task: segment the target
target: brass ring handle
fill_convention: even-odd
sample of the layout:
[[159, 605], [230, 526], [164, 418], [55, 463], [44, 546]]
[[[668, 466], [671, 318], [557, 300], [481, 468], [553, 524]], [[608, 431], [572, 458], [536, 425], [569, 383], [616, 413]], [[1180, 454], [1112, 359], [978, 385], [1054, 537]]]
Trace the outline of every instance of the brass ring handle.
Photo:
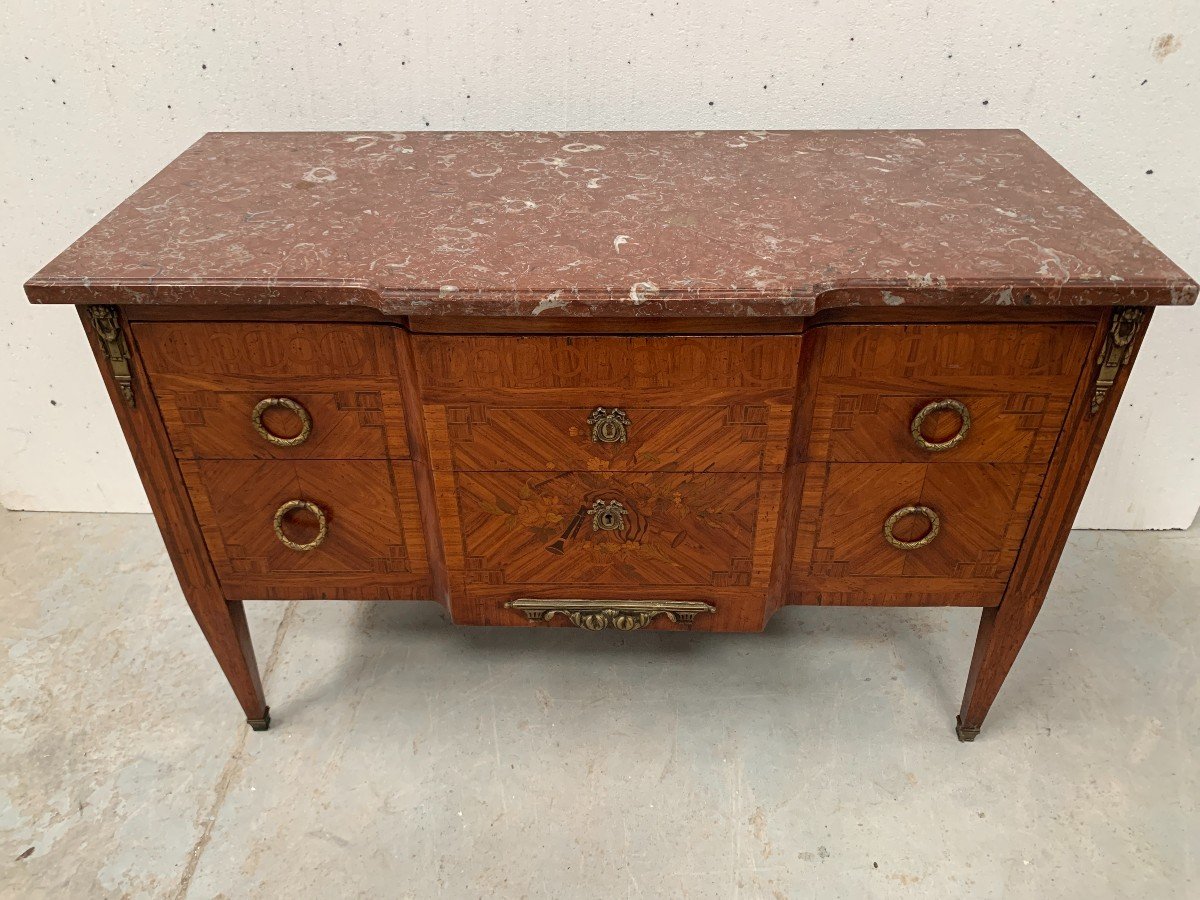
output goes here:
[[[954, 448], [964, 440], [971, 426], [970, 412], [964, 404], [955, 399], [944, 399], [929, 403], [916, 414], [911, 425], [911, 432], [914, 440], [919, 448], [932, 452], [940, 452]], [[946, 441], [933, 442], [923, 437], [922, 428], [926, 417], [935, 412], [950, 409], [960, 417], [961, 424], [957, 433]]]
[[597, 531], [619, 531], [625, 529], [625, 517], [628, 513], [627, 509], [617, 500], [596, 500], [591, 508], [593, 529]]
[[[323, 543], [327, 535], [327, 521], [325, 513], [317, 504], [310, 501], [296, 499], [288, 501], [281, 505], [275, 514], [273, 524], [275, 533], [280, 542], [290, 549], [303, 552], [311, 551]], [[315, 515], [318, 521], [318, 533], [312, 541], [302, 544], [293, 541], [286, 537], [282, 529], [283, 520], [286, 514], [294, 509], [304, 509]]]
[[[940, 518], [936, 512], [925, 506], [914, 505], [902, 507], [891, 514], [884, 523], [883, 529], [884, 537], [890, 545], [900, 550], [909, 551], [918, 549], [928, 545], [934, 540], [940, 530]], [[897, 522], [910, 515], [918, 515], [926, 518], [930, 526], [929, 531], [920, 539], [913, 541], [902, 541], [893, 536], [893, 529]]]
[[603, 407], [598, 407], [588, 416], [587, 423], [592, 426], [592, 441], [596, 443], [625, 443], [627, 439], [627, 430], [632, 424], [627, 415], [619, 408], [607, 409]]
[[[307, 440], [312, 431], [312, 419], [306, 409], [298, 402], [286, 397], [270, 397], [262, 400], [254, 407], [251, 416], [253, 426], [260, 436], [273, 445], [284, 447], [297, 446]], [[267, 429], [261, 420], [263, 415], [269, 408], [280, 407], [290, 410], [301, 419], [301, 429], [296, 435], [289, 437], [277, 435]]]

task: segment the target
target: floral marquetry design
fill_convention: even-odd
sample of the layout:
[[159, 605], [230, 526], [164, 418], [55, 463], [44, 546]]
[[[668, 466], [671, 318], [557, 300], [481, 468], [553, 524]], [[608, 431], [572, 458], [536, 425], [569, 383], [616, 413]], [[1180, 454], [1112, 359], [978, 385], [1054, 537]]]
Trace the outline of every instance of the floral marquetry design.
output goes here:
[[[758, 477], [731, 475], [628, 474], [618, 477], [601, 473], [567, 472], [543, 475], [524, 473], [459, 473], [459, 508], [464, 527], [467, 556], [478, 560], [478, 575], [490, 584], [559, 581], [570, 583], [600, 579], [615, 583], [732, 585], [749, 582], [759, 498]], [[620, 510], [605, 522], [597, 523], [611, 509]]]

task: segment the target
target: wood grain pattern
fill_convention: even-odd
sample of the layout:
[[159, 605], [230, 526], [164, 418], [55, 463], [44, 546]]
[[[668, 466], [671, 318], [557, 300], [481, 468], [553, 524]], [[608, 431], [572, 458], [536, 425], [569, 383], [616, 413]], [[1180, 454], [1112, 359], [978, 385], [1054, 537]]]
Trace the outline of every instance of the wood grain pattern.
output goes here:
[[1028, 390], [1042, 389], [1069, 393], [1079, 370], [1077, 361], [1091, 331], [1086, 327], [1019, 325], [906, 324], [882, 326], [842, 326], [826, 337], [837, 345], [824, 356], [819, 376], [824, 386], [875, 386], [892, 391], [900, 384], [912, 389], [971, 389], [989, 391], [1011, 389], [1015, 379]]
[[[810, 431], [809, 458], [847, 462], [878, 462], [909, 461], [935, 464], [970, 462], [1017, 462], [1045, 467], [1055, 446], [1070, 398], [1072, 385], [1063, 393], [1013, 391], [982, 393], [963, 388], [944, 392], [945, 397], [962, 402], [969, 411], [970, 424], [963, 442], [950, 449], [936, 452], [918, 446], [910, 430], [918, 411], [941, 396], [900, 391], [869, 391], [827, 390], [818, 398]], [[927, 417], [921, 432], [928, 441], [947, 441], [960, 431], [963, 419], [948, 410]]]
[[596, 407], [534, 407], [494, 406], [486, 402], [445, 405], [445, 413], [454, 467], [464, 471], [506, 471], [567, 469], [589, 471], [704, 471], [708, 472], [781, 471], [791, 409], [781, 403], [659, 407], [640, 406], [620, 407], [630, 420], [626, 442], [603, 443], [594, 441], [588, 419]]
[[484, 391], [491, 404], [532, 405], [542, 402], [592, 408], [665, 402], [671, 405], [689, 405], [736, 396], [740, 403], [753, 403], [776, 397], [790, 404], [800, 339], [794, 336], [550, 337], [416, 335], [414, 341], [423, 397], [426, 403], [476, 402]]
[[271, 322], [213, 322], [202, 324], [187, 322], [136, 323], [132, 328], [144, 350], [143, 362], [149, 375], [181, 375], [248, 376], [257, 379], [276, 377], [350, 376], [357, 380], [380, 378], [390, 379], [393, 387], [397, 372], [390, 330], [369, 326], [342, 324]]
[[431, 456], [431, 445], [422, 409], [411, 337], [407, 331], [393, 328], [396, 359], [408, 427], [408, 439], [414, 485], [430, 571], [430, 581], [433, 599], [450, 609], [453, 601], [450, 591], [445, 543]]
[[[429, 576], [412, 474], [406, 465], [391, 466], [385, 461], [284, 461], [180, 460], [180, 465], [225, 594], [233, 599], [408, 599], [430, 597]], [[295, 499], [314, 501], [328, 517], [328, 537], [319, 547], [305, 553], [289, 549], [278, 540], [273, 528], [274, 513], [284, 502]], [[315, 537], [313, 522], [291, 522], [289, 537], [300, 544]]]
[[[458, 473], [458, 494], [466, 560], [465, 583], [500, 585], [581, 585], [750, 587], [754, 581], [764, 587], [766, 573], [754, 571], [754, 548], [759, 502], [760, 479], [756, 476], [625, 473], [621, 475], [563, 472], [555, 473]], [[628, 512], [626, 527], [618, 531], [595, 531], [589, 509], [596, 500], [618, 500]]]
[[[325, 383], [323, 392], [314, 390], [314, 379], [277, 378], [260, 380], [251, 389], [211, 376], [191, 378], [162, 375], [153, 377], [153, 387], [176, 452], [182, 457], [216, 459], [372, 459], [405, 458], [409, 455], [403, 403], [394, 383], [384, 386], [352, 381], [336, 386]], [[254, 428], [250, 416], [261, 399], [281, 396], [298, 402], [308, 413], [312, 422], [310, 438], [295, 446], [281, 447], [264, 439]], [[275, 408], [263, 414], [263, 422], [271, 433], [286, 437], [299, 433], [302, 424], [294, 412]]]
[[[1041, 484], [1041, 472], [1013, 464], [839, 464], [809, 463], [805, 479], [806, 494], [802, 508], [792, 582], [795, 602], [865, 603], [905, 605], [911, 592], [926, 598], [939, 595], [943, 604], [988, 606], [999, 602]], [[941, 519], [940, 532], [930, 545], [911, 551], [895, 549], [883, 538], [883, 523], [893, 511], [913, 504], [932, 508]], [[916, 540], [927, 530], [924, 521], [913, 517], [897, 525], [899, 539]], [[878, 592], [883, 579], [891, 579], [882, 595]], [[900, 533], [900, 529], [916, 529], [919, 533]]]

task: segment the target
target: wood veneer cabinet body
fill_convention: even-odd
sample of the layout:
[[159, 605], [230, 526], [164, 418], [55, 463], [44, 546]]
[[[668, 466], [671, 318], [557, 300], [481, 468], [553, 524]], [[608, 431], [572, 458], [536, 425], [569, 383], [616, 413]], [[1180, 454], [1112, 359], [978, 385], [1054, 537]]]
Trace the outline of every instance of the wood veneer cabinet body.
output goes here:
[[77, 304], [187, 599], [254, 728], [270, 722], [241, 605], [249, 599], [435, 600], [460, 624], [755, 632], [784, 604], [979, 606], [983, 614], [957, 733], [973, 739], [1038, 612], [1154, 306], [1192, 304], [1197, 285], [1019, 132], [694, 133], [401, 135], [243, 134], [206, 136], [25, 285], [33, 302]]

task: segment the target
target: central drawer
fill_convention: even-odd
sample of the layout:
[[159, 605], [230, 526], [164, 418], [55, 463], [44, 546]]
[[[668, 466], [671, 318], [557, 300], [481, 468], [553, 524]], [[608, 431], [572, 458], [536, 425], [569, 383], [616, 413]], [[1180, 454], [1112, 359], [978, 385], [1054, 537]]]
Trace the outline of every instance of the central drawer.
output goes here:
[[646, 406], [499, 406], [480, 402], [445, 406], [445, 420], [454, 467], [462, 471], [513, 471], [561, 468], [588, 471], [781, 471], [781, 454], [768, 452], [787, 425], [787, 407], [756, 404], [737, 404], [684, 407]]
[[461, 473], [457, 479], [459, 511], [464, 534], [467, 584], [500, 585], [625, 586], [692, 586], [708, 588], [748, 587], [752, 579], [755, 534], [763, 479], [751, 475], [613, 474], [563, 472], [555, 473]]
[[416, 343], [422, 393], [435, 453], [443, 451], [449, 468], [459, 471], [633, 471], [742, 472], [781, 471], [789, 426], [799, 350], [798, 336], [588, 337], [494, 336], [418, 336]]

